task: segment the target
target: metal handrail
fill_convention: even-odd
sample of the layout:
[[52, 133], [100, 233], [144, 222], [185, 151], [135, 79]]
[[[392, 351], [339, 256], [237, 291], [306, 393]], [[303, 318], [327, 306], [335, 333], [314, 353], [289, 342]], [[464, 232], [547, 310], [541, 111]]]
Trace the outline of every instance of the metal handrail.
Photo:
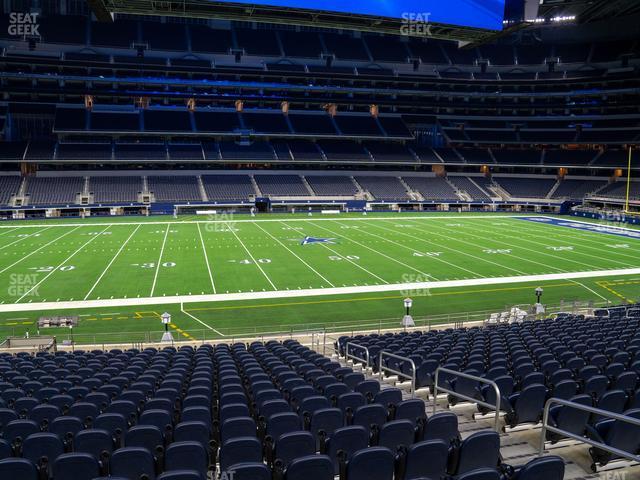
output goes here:
[[[501, 396], [499, 387], [494, 381], [473, 375], [448, 369], [443, 367], [437, 367], [435, 374], [434, 395], [433, 412], [435, 415], [437, 406], [437, 400], [438, 390], [453, 396], [491, 409], [495, 409], [495, 420], [494, 427], [496, 431], [499, 431], [499, 424], [501, 401]], [[493, 387], [496, 394], [496, 405], [492, 405], [488, 403], [459, 393], [442, 387], [438, 387], [439, 373], [441, 372], [448, 373], [460, 377], [476, 381], [487, 384]]]
[[[411, 380], [411, 390], [412, 398], [415, 398], [416, 382], [416, 369], [415, 362], [409, 358], [400, 356], [389, 352], [384, 351], [380, 351], [379, 358], [379, 379], [381, 383], [382, 381], [383, 372], [388, 372]], [[393, 369], [389, 367], [384, 366], [383, 361], [383, 356], [385, 356], [399, 360], [404, 361], [409, 363], [411, 367], [412, 374], [410, 375], [404, 373]]]
[[584, 411], [616, 420], [625, 422], [640, 427], [640, 419], [635, 418], [580, 404], [573, 402], [557, 398], [551, 398], [546, 402], [544, 410], [539, 451], [540, 456], [544, 454], [544, 449], [546, 441], [546, 432], [550, 431], [577, 441], [608, 452], [623, 458], [640, 463], [640, 455], [635, 455], [631, 453], [588, 438], [555, 427], [548, 424], [550, 407], [555, 404]]
[[[347, 342], [345, 345], [345, 358], [365, 362], [366, 367], [370, 367], [370, 354], [368, 348], [358, 344], [351, 342]], [[365, 351], [365, 358], [362, 358], [350, 353], [349, 352], [349, 345]]]

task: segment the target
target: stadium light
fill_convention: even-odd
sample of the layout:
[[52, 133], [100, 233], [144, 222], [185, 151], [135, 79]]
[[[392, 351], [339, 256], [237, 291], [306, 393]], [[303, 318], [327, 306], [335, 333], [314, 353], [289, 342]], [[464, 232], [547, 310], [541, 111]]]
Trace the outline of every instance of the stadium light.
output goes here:
[[415, 326], [415, 322], [410, 314], [410, 310], [413, 302], [412, 299], [407, 297], [403, 301], [403, 302], [405, 309], [405, 314], [402, 320], [402, 325], [405, 329], [408, 327], [413, 327]]

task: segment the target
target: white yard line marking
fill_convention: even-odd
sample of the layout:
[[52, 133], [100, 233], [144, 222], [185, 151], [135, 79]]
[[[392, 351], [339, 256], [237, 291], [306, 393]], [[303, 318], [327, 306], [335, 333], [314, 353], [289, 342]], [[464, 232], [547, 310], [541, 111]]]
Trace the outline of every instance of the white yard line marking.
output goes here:
[[[526, 247], [518, 246], [517, 248], [521, 248], [531, 252], [534, 252], [543, 255], [552, 257], [557, 259], [558, 257], [552, 254], [547, 253], [540, 250], [534, 250]], [[538, 245], [544, 248], [550, 245], [532, 240], [520, 236], [520, 240], [534, 245]], [[570, 259], [565, 257], [561, 257], [561, 261], [566, 261], [578, 264], [584, 266], [589, 267], [593, 265], [591, 265], [584, 262], [579, 261]], [[598, 256], [583, 252], [576, 252], [581, 255], [602, 260], [602, 256]], [[606, 261], [625, 266], [629, 266], [629, 263], [610, 259], [606, 259]], [[504, 238], [511, 238], [511, 236], [503, 233], [498, 233], [496, 234]], [[504, 229], [497, 228], [493, 227], [500, 231], [504, 231]], [[515, 247], [511, 244], [504, 243], [507, 245]], [[478, 238], [482, 238], [483, 237], [475, 236]]]
[[[69, 256], [41, 280], [18, 299], [15, 303], [19, 303], [22, 299], [29, 295], [34, 289], [36, 289], [52, 275], [68, 262], [72, 258], [78, 253], [95, 240], [101, 235], [94, 235], [86, 242]], [[103, 230], [102, 230], [101, 234], [111, 228], [111, 225], [109, 225]]]
[[360, 286], [317, 289], [308, 289], [277, 291], [260, 291], [228, 294], [129, 298], [99, 300], [8, 304], [0, 305], [0, 313], [72, 309], [98, 308], [133, 307], [156, 305], [176, 305], [184, 302], [191, 303], [207, 303], [263, 299], [294, 298], [316, 296], [320, 297], [324, 296], [382, 292], [397, 292], [409, 290], [427, 289], [431, 290], [449, 288], [543, 282], [561, 280], [586, 279], [619, 276], [640, 275], [640, 268], [612, 270], [573, 272], [538, 275], [503, 277], [479, 278], [461, 280]]
[[15, 227], [5, 232], [1, 233], [0, 232], [0, 236], [3, 236], [12, 232], [18, 229], [20, 227], [15, 226]]
[[[534, 264], [560, 272], [565, 270], [551, 265], [517, 255], [512, 252], [509, 256], [525, 262]], [[496, 241], [501, 244], [497, 249], [507, 246], [513, 249], [519, 248], [524, 250], [530, 252], [553, 257], [555, 261], [559, 258], [554, 255], [544, 253], [544, 252], [524, 247], [520, 245], [515, 245], [501, 241]], [[475, 238], [486, 241], [486, 238], [472, 233], [466, 230], [465, 233]], [[472, 246], [481, 246], [459, 239], [455, 239], [460, 242]], [[588, 268], [592, 266], [581, 262], [574, 261], [573, 262]], [[439, 234], [431, 231], [428, 233], [434, 233], [437, 235], [443, 236], [447, 238], [445, 234]], [[488, 249], [491, 247], [484, 246], [482, 248]], [[423, 229], [418, 229], [418, 230], [426, 233]], [[563, 257], [562, 260], [566, 260]], [[445, 230], [441, 227], [442, 230]]]
[[24, 237], [19, 238], [19, 239], [12, 242], [1, 247], [0, 246], [0, 250], [2, 250], [11, 246], [17, 243], [21, 242], [30, 238], [49, 229], [52, 227], [47, 227], [42, 230], [35, 232]]
[[236, 233], [233, 227], [227, 222], [226, 224], [228, 229], [232, 232], [235, 237], [249, 256], [255, 265], [260, 271], [272, 287], [274, 291], [277, 291], [277, 288], [262, 268], [257, 260], [253, 256], [249, 250]]
[[197, 224], [197, 227], [202, 247], [207, 268], [209, 277], [213, 291], [214, 294], [217, 293], [215, 285], [213, 278], [210, 264], [206, 248], [201, 230], [200, 224]]
[[310, 221], [310, 224], [322, 229], [328, 232], [332, 235], [336, 237], [340, 237], [344, 238], [350, 242], [354, 243], [373, 252], [394, 262], [404, 267], [419, 273], [433, 280], [437, 281], [438, 279], [432, 275], [422, 271], [418, 269], [385, 254], [351, 238], [343, 234], [341, 235], [327, 228], [316, 224]]
[[589, 287], [588, 287], [582, 283], [572, 279], [568, 279], [569, 281], [578, 285], [582, 287], [593, 294], [606, 301], [608, 301], [608, 299], [602, 295], [595, 291]]
[[153, 296], [155, 291], [156, 286], [163, 255], [166, 244], [167, 237], [170, 229], [170, 224], [168, 224], [164, 235], [163, 241], [160, 252], [158, 261], [157, 263], [152, 286], [150, 296]]
[[[371, 217], [367, 216], [344, 218], [335, 217], [317, 218], [314, 217], [314, 221], [333, 221], [337, 219], [344, 221], [367, 221], [407, 220], [411, 219], [418, 220], [454, 219], [458, 220], [468, 218], [522, 218], [523, 214], [515, 215], [486, 215], [451, 216], [423, 217], [416, 216], [405, 217]], [[228, 223], [228, 220], [196, 220], [192, 221], [178, 221], [170, 222], [166, 221], [134, 222], [117, 222], [116, 225], [137, 225], [141, 223], [145, 225], [174, 225], [176, 226], [184, 224], [205, 224]], [[55, 226], [65, 227], [76, 226], [104, 226], [104, 223], [59, 223], [55, 224], [21, 225], [17, 228], [41, 228]], [[282, 222], [282, 218], [278, 219], [234, 219], [233, 223], [242, 223], [263, 222], [267, 223]], [[308, 222], [308, 218], [283, 219], [288, 222]], [[15, 225], [0, 225], [0, 230], [6, 228], [15, 228]]]
[[[362, 229], [358, 231], [360, 231], [376, 238], [378, 238], [398, 246], [409, 250], [415, 253], [419, 253], [423, 254], [424, 252], [402, 244], [371, 232]], [[477, 277], [482, 277], [483, 275], [455, 264], [443, 259], [435, 256], [427, 258], [432, 258], [448, 265], [459, 270], [462, 270], [473, 275]]]
[[[320, 245], [330, 251], [335, 255], [348, 262], [355, 266], [357, 268], [363, 271], [377, 279], [385, 284], [389, 284], [389, 282], [384, 279], [376, 274], [363, 267], [346, 256], [343, 255], [331, 248], [325, 243], [320, 243]], [[282, 224], [288, 227], [287, 223], [281, 221]]]
[[29, 254], [22, 257], [17, 261], [1, 270], [0, 271], [0, 275], [6, 271], [19, 263], [20, 263], [33, 255], [37, 253], [41, 250], [56, 242], [80, 228], [81, 227], [77, 227], [65, 233], [53, 240], [40, 247]]
[[335, 287], [335, 285], [327, 279], [314, 268], [310, 265], [303, 259], [294, 252], [277, 238], [257, 224], [254, 223], [256, 227], [260, 229], [284, 248], [318, 276], [325, 282], [332, 287]]
[[[427, 239], [389, 228], [378, 225], [372, 225], [376, 228], [379, 228], [387, 231], [405, 236], [431, 245], [435, 245], [436, 247], [451, 251], [457, 254], [470, 257], [477, 261], [481, 261], [487, 263], [497, 266], [503, 269], [510, 270], [516, 273], [524, 274], [525, 272], [507, 266], [476, 255], [446, 246]], [[451, 238], [441, 234], [429, 232], [444, 238], [447, 241], [451, 241]], [[471, 273], [477, 276], [482, 276], [482, 275], [469, 271]], [[424, 233], [424, 231], [418, 229], [418, 231]]]
[[[595, 232], [582, 231], [575, 229], [570, 229], [571, 234], [561, 233], [563, 231], [570, 230], [565, 227], [541, 222], [536, 223], [536, 225], [552, 228], [549, 232], [554, 232], [549, 234], [552, 238], [558, 238], [571, 240], [575, 241], [576, 237], [582, 238], [581, 247], [602, 252], [603, 246], [602, 241], [614, 241], [609, 237], [600, 238], [600, 241], [596, 240], [599, 234], [604, 232]], [[608, 253], [638, 260], [638, 255], [627, 254], [620, 250], [615, 249], [611, 249], [606, 252]], [[515, 227], [518, 223], [514, 222], [514, 226], [513, 231], [534, 237], [529, 230]], [[630, 248], [626, 251], [638, 252], [638, 249]], [[584, 242], [589, 242], [598, 246], [593, 246], [585, 245]], [[617, 237], [622, 241], [626, 241], [625, 237]], [[629, 242], [630, 246], [637, 245], [637, 243]], [[627, 239], [633, 241], [633, 237]], [[554, 227], [561, 227], [559, 228], [553, 228]]]
[[115, 255], [99, 277], [86, 295], [85, 294], [84, 300], [88, 300], [87, 299], [95, 289], [115, 261], [131, 239], [136, 233], [140, 229], [141, 225], [138, 225], [126, 240], [121, 246]]
[[202, 321], [184, 309], [184, 303], [180, 303], [181, 312], [183, 313], [191, 318], [204, 326], [210, 330], [223, 337], [227, 336], [216, 329], [212, 327], [206, 323]]

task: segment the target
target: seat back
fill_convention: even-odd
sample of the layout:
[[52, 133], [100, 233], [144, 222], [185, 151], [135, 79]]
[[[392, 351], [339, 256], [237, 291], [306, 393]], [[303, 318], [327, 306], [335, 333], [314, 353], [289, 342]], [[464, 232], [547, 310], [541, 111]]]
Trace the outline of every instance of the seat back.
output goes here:
[[380, 429], [379, 433], [378, 446], [385, 447], [393, 451], [402, 446], [407, 447], [414, 443], [416, 431], [414, 424], [409, 420], [396, 420], [385, 423]]
[[[449, 444], [441, 440], [430, 440], [421, 442], [411, 445], [408, 449], [402, 467], [403, 474], [400, 480], [410, 480], [422, 478], [436, 479], [445, 477], [447, 466], [447, 462], [449, 451]], [[429, 462], [424, 460], [429, 458]]]
[[371, 447], [355, 452], [347, 464], [347, 480], [392, 480], [394, 476], [395, 458], [391, 450], [383, 447]]
[[285, 471], [284, 480], [334, 480], [334, 474], [331, 460], [326, 455], [312, 455], [294, 459]]
[[466, 438], [461, 444], [454, 455], [454, 465], [453, 469], [456, 474], [463, 474], [476, 469], [483, 468], [497, 468], [500, 461], [500, 438], [498, 433], [494, 431], [481, 431], [473, 434]]
[[560, 480], [564, 479], [565, 467], [564, 461], [560, 457], [554, 456], [547, 456], [549, 457], [537, 458], [532, 460], [522, 467], [517, 473], [515, 478], [518, 480], [537, 480], [541, 479], [548, 480]]
[[100, 467], [97, 459], [91, 455], [86, 453], [67, 453], [59, 456], [53, 463], [53, 477], [57, 480], [92, 480], [100, 475]]

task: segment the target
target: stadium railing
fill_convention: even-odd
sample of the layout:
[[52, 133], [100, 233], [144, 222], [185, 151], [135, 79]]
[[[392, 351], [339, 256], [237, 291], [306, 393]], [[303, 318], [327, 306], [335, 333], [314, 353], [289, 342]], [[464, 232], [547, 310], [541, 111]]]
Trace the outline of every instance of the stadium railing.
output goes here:
[[[382, 384], [383, 378], [383, 373], [386, 372], [391, 373], [400, 377], [405, 378], [411, 381], [411, 387], [410, 391], [412, 398], [415, 398], [416, 384], [416, 367], [414, 361], [406, 357], [401, 356], [385, 351], [381, 351], [379, 355], [379, 379]], [[407, 374], [384, 365], [383, 358], [388, 357], [408, 363], [411, 368], [411, 375]]]
[[580, 443], [584, 443], [630, 461], [640, 463], [640, 456], [632, 453], [594, 440], [553, 426], [549, 424], [550, 412], [551, 405], [559, 405], [587, 412], [604, 417], [627, 423], [640, 427], [640, 419], [580, 404], [566, 400], [555, 398], [550, 398], [546, 403], [543, 413], [543, 417], [539, 447], [539, 455], [542, 456], [545, 452], [547, 431], [558, 434], [576, 441]]
[[[371, 366], [369, 349], [368, 348], [352, 342], [347, 342], [345, 346], [345, 358], [358, 362], [363, 362], [366, 369]], [[353, 353], [352, 354], [353, 350], [359, 351], [364, 353], [364, 357], [359, 357]], [[351, 351], [349, 350], [351, 346]]]
[[[486, 378], [452, 370], [442, 367], [437, 367], [435, 374], [434, 389], [433, 414], [437, 413], [437, 399], [439, 391], [472, 403], [491, 409], [495, 409], [495, 415], [494, 426], [495, 430], [499, 432], [499, 425], [501, 401], [501, 394], [498, 385], [493, 381]], [[443, 387], [439, 385], [440, 372], [455, 376], [472, 380], [489, 385], [493, 388], [496, 394], [496, 404], [494, 405], [488, 403], [465, 395]]]

